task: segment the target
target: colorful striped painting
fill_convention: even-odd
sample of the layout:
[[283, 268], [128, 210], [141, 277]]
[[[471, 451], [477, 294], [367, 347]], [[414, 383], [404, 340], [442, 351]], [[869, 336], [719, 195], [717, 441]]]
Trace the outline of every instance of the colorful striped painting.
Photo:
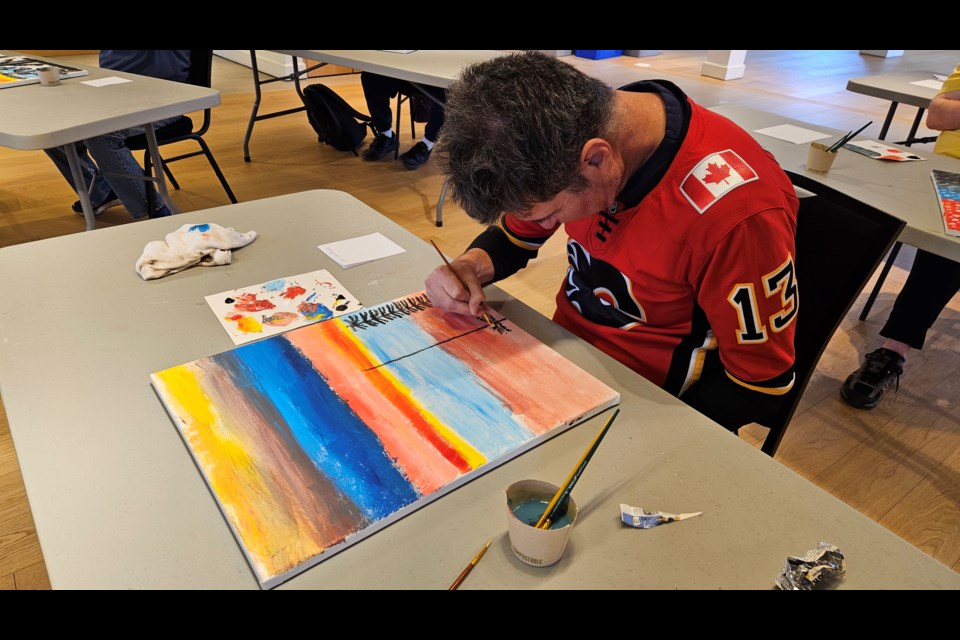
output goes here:
[[933, 170], [931, 175], [936, 189], [944, 222], [946, 234], [952, 236], [960, 236], [960, 174], [939, 170]]
[[619, 394], [502, 317], [493, 329], [482, 320], [449, 314], [433, 309], [423, 292], [308, 326], [153, 374], [152, 382], [217, 499], [262, 588], [272, 588], [462, 484], [547, 439], [619, 402]]

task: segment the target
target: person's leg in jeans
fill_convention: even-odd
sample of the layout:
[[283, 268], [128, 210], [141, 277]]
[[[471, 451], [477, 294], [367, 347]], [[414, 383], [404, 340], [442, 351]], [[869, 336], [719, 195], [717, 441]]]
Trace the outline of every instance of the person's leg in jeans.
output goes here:
[[[144, 180], [144, 169], [125, 145], [126, 138], [144, 133], [144, 126], [138, 126], [85, 140], [85, 143], [94, 161], [128, 212], [135, 218], [143, 218], [154, 214], [158, 211], [166, 211], [166, 206], [161, 200], [152, 182]], [[177, 118], [173, 118], [153, 123], [156, 130]], [[148, 211], [148, 189], [152, 192], [151, 200], [155, 211]]]
[[[90, 190], [90, 199], [95, 208], [111, 199], [112, 193], [110, 184], [104, 179], [97, 176], [97, 167], [91, 159], [85, 146], [81, 143], [76, 143], [75, 145], [85, 183], [84, 188]], [[71, 186], [77, 191], [77, 185], [74, 184], [66, 153], [61, 147], [44, 150], [46, 154], [53, 162], [57, 168]], [[89, 189], [92, 180], [93, 188]]]
[[362, 153], [362, 159], [370, 161], [379, 160], [396, 151], [398, 147], [399, 141], [392, 130], [392, 121], [393, 117], [390, 101], [399, 91], [402, 81], [382, 75], [366, 72], [361, 72], [361, 81], [368, 111], [371, 117], [371, 123], [378, 132], [371, 144]]

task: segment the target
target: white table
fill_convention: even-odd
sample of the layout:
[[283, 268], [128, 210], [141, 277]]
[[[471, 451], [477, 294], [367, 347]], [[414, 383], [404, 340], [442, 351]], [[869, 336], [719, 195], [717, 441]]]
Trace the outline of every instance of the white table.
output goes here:
[[[84, 185], [74, 142], [144, 124], [155, 177], [161, 196], [171, 211], [178, 212], [168, 193], [152, 122], [220, 105], [220, 92], [214, 89], [78, 64], [71, 61], [62, 64], [88, 70], [90, 75], [64, 80], [57, 86], [25, 85], [0, 90], [0, 145], [20, 150], [39, 150], [62, 146], [66, 153], [76, 185]], [[86, 189], [78, 188], [78, 195], [82, 204], [87, 230], [95, 229], [95, 217]], [[100, 87], [89, 86], [88, 81], [115, 76], [131, 81]], [[57, 59], [30, 56], [56, 64]], [[15, 52], [4, 51], [1, 55], [19, 55]]]
[[917, 142], [930, 142], [931, 140], [916, 137], [916, 133], [921, 123], [924, 111], [928, 108], [930, 103], [941, 90], [915, 84], [915, 82], [932, 81], [938, 76], [945, 77], [948, 73], [935, 74], [929, 71], [911, 71], [882, 74], [852, 79], [848, 81], [846, 89], [853, 92], [886, 100], [891, 103], [879, 135], [879, 140], [884, 140], [896, 111], [900, 103], [918, 107], [917, 112], [909, 133], [905, 141], [898, 143], [909, 146]]
[[[439, 263], [434, 249], [347, 194], [335, 191], [310, 191], [105, 229], [97, 234], [76, 234], [0, 249], [0, 386], [51, 583], [55, 589], [188, 588], [200, 589], [257, 588], [256, 581], [189, 452], [150, 385], [150, 373], [234, 347], [203, 298], [209, 294], [325, 267], [365, 304], [371, 305], [421, 290], [424, 276]], [[622, 394], [621, 414], [573, 491], [581, 512], [562, 561], [543, 570], [522, 564], [509, 550], [503, 492], [510, 483], [527, 477], [561, 483], [599, 430], [606, 414], [585, 422], [457, 489], [303, 573], [277, 588], [372, 589], [446, 589], [488, 538], [495, 542], [460, 589], [552, 588], [583, 589], [770, 589], [787, 555], [802, 554], [823, 538], [845, 551], [850, 569], [840, 588], [958, 589], [960, 576], [503, 292], [491, 287], [492, 307]], [[183, 223], [214, 222], [260, 233], [252, 244], [236, 252], [231, 266], [192, 269], [152, 282], [141, 281], [132, 268], [144, 245]], [[408, 250], [402, 254], [344, 271], [316, 248], [317, 244], [379, 231]], [[619, 503], [672, 512], [704, 511], [699, 518], [640, 531], [619, 524]], [[33, 311], [38, 300], [25, 281], [46, 283], [58, 312]]]
[[927, 159], [923, 161], [903, 162], [878, 161], [848, 150], [840, 151], [828, 175], [809, 172], [806, 168], [808, 145], [794, 143], [754, 132], [759, 129], [781, 124], [789, 124], [829, 134], [828, 142], [834, 142], [846, 132], [787, 118], [776, 114], [736, 105], [711, 106], [711, 110], [727, 117], [751, 133], [760, 144], [774, 155], [782, 167], [808, 176], [867, 204], [905, 221], [906, 226], [897, 240], [945, 257], [960, 262], [960, 238], [945, 235], [943, 220], [930, 175], [932, 168], [960, 173], [960, 160], [943, 156], [930, 152], [911, 149], [910, 152]]

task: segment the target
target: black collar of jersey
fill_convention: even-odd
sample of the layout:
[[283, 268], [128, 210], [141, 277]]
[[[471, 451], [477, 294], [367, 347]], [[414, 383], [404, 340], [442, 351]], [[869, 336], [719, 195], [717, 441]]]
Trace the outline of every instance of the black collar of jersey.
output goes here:
[[685, 93], [670, 81], [662, 80], [639, 81], [620, 87], [621, 91], [658, 93], [662, 99], [665, 106], [666, 120], [665, 135], [661, 143], [647, 162], [638, 169], [628, 180], [624, 188], [618, 195], [618, 200], [627, 208], [635, 207], [662, 179], [681, 146], [687, 132], [691, 116], [691, 107]]

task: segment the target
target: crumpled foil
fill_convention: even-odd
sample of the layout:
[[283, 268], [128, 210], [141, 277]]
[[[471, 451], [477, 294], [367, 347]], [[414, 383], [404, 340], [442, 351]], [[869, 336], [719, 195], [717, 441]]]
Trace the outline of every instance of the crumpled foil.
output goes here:
[[836, 546], [824, 541], [820, 541], [817, 547], [809, 551], [802, 557], [788, 556], [775, 583], [778, 588], [785, 590], [812, 590], [819, 584], [824, 585], [833, 581], [843, 575], [846, 569], [844, 555]]

